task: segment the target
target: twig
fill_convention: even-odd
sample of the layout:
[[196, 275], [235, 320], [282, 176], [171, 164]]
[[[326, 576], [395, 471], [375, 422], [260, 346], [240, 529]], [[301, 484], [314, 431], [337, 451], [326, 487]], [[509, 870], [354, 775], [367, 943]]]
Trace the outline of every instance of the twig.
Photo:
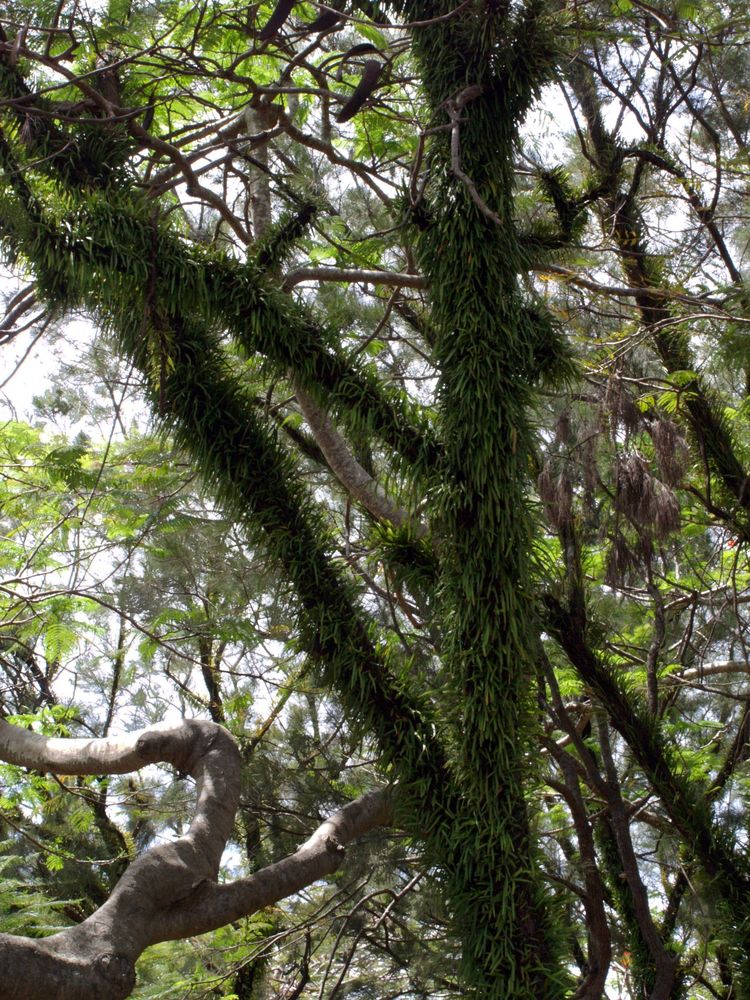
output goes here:
[[460, 135], [461, 113], [467, 104], [476, 99], [483, 93], [482, 85], [475, 84], [467, 87], [454, 98], [447, 100], [445, 106], [451, 122], [451, 140], [450, 144], [451, 160], [451, 169], [453, 173], [466, 187], [472, 199], [484, 216], [498, 225], [502, 225], [502, 220], [486, 203], [481, 197], [473, 181], [463, 170], [461, 166]]

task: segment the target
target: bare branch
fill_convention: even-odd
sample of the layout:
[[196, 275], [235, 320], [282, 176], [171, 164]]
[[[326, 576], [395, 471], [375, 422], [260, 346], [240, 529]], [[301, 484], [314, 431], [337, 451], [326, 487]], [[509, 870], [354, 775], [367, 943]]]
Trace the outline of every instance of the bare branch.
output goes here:
[[329, 417], [303, 388], [297, 384], [295, 390], [300, 407], [315, 438], [331, 469], [350, 495], [360, 502], [378, 520], [390, 522], [398, 527], [408, 524], [413, 519], [408, 511], [398, 505], [383, 488], [358, 462]]
[[260, 910], [335, 872], [343, 862], [345, 845], [379, 827], [392, 823], [392, 801], [388, 791], [375, 791], [366, 794], [345, 806], [322, 823], [308, 840], [293, 854], [245, 879], [239, 879], [227, 884], [206, 883], [188, 900], [173, 909], [170, 915], [170, 937], [180, 938], [210, 930]]
[[322, 281], [382, 285], [389, 285], [419, 289], [427, 288], [427, 281], [423, 276], [411, 273], [383, 270], [362, 270], [355, 268], [344, 268], [320, 266], [300, 268], [287, 274], [283, 282], [283, 287], [286, 291], [305, 281]]
[[369, 793], [332, 816], [291, 856], [237, 883], [219, 887], [216, 881], [223, 849], [233, 827], [240, 789], [240, 755], [232, 736], [222, 727], [207, 721], [185, 720], [177, 725], [163, 724], [125, 737], [101, 739], [56, 739], [23, 730], [0, 719], [0, 758], [12, 764], [63, 774], [125, 774], [151, 763], [167, 762], [196, 779], [198, 793], [196, 811], [187, 833], [173, 842], [155, 847], [141, 855], [126, 871], [107, 902], [84, 922], [47, 938], [31, 940], [0, 934], [0, 994], [4, 1000], [119, 1000], [129, 995], [135, 983], [134, 963], [148, 945], [211, 930], [281, 899], [339, 868], [343, 857], [343, 845], [373, 828], [391, 822], [390, 797], [384, 793]]

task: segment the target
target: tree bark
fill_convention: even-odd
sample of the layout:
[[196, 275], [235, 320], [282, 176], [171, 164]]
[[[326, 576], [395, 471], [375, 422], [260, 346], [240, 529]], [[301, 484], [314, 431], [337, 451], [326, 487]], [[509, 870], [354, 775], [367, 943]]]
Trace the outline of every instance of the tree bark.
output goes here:
[[222, 853], [232, 829], [239, 797], [241, 760], [235, 741], [225, 729], [211, 722], [191, 720], [153, 727], [125, 737], [101, 739], [53, 739], [25, 731], [0, 720], [0, 759], [13, 764], [61, 774], [123, 774], [154, 762], [173, 764], [181, 777], [191, 775], [197, 782], [197, 808], [187, 833], [173, 842], [150, 849], [132, 863], [105, 904], [82, 923], [46, 938], [32, 940], [0, 934], [0, 1000], [120, 1000], [130, 995], [135, 985], [135, 962], [149, 944], [204, 933], [263, 908], [337, 870], [343, 859], [345, 844], [377, 826], [389, 824], [391, 817], [390, 795], [373, 791], [335, 813], [293, 854], [245, 879], [227, 885], [216, 882]]

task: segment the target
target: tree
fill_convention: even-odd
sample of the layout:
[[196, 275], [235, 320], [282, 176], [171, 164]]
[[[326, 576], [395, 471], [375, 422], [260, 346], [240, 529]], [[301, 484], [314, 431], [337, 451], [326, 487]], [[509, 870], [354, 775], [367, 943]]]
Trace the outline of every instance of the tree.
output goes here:
[[[340, 864], [343, 843], [392, 822], [417, 843], [461, 945], [461, 989], [483, 998], [601, 997], [615, 956], [631, 996], [750, 996], [748, 880], [742, 813], [747, 720], [743, 561], [747, 534], [746, 377], [733, 379], [727, 358], [745, 371], [744, 224], [737, 208], [746, 174], [746, 15], [730, 5], [489, 3], [429, 4], [417, 0], [320, 10], [279, 0], [276, 5], [111, 4], [99, 14], [14, 2], [0, 38], [2, 241], [9, 261], [34, 281], [10, 302], [5, 339], [32, 307], [48, 318], [85, 310], [139, 380], [160, 428], [199, 472], [224, 513], [285, 587], [295, 653], [376, 754], [384, 786], [339, 809], [297, 853], [231, 883], [216, 882], [240, 792], [240, 753], [223, 727], [220, 622], [173, 597], [169, 613], [191, 616], [210, 715], [123, 739], [64, 743], [2, 723], [0, 756], [8, 762], [58, 774], [119, 774], [160, 759], [197, 778], [198, 800], [188, 833], [133, 860], [102, 908], [49, 938], [1, 938], [6, 996], [30, 995], [17, 970], [33, 966], [39, 996], [128, 996], [134, 961], [148, 944], [214, 929], [302, 888]], [[538, 97], [553, 90], [567, 101], [573, 127], [550, 154], [523, 125]], [[725, 692], [705, 686], [712, 675], [732, 678]]]

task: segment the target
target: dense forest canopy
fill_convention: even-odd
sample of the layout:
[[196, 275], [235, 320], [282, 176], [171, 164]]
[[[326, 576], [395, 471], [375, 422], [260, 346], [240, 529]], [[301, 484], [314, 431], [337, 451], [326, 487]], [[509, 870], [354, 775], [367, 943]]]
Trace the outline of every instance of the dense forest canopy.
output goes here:
[[39, 351], [68, 340], [65, 363], [38, 390], [28, 413], [5, 411], [0, 440], [0, 998], [418, 998], [704, 1000], [750, 999], [750, 667], [747, 620], [750, 530], [750, 227], [750, 17], [743, 3], [523, 0], [295, 2], [7, 0], [0, 14], [0, 227], [5, 305], [0, 331], [8, 377], [17, 367], [33, 381]]

